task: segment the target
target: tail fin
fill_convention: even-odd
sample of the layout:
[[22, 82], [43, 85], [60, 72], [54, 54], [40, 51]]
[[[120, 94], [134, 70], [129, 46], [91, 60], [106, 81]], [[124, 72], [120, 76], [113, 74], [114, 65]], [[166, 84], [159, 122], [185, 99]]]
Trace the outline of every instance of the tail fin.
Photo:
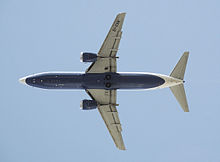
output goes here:
[[[175, 97], [181, 106], [184, 111], [185, 112], [189, 112], [188, 104], [187, 101], [185, 92], [184, 87], [184, 85], [182, 84], [181, 84], [171, 87], [170, 88]], [[184, 79], [184, 76], [187, 62], [189, 54], [189, 52], [184, 52], [184, 53], [177, 64], [174, 69], [170, 75], [172, 77], [182, 80]]]

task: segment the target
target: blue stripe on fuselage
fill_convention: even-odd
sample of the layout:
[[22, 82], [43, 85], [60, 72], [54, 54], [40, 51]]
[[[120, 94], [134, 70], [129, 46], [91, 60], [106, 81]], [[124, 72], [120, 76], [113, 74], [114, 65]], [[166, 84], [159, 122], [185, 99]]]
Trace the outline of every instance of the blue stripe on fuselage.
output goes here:
[[132, 73], [43, 73], [26, 78], [26, 82], [28, 85], [40, 88], [49, 89], [144, 89], [153, 88], [161, 85], [165, 82], [164, 79], [152, 74]]

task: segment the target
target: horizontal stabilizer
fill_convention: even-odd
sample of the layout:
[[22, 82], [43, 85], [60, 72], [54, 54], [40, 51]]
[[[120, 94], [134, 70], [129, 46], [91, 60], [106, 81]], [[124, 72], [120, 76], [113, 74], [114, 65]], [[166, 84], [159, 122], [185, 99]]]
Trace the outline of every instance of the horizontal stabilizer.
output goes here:
[[184, 87], [184, 85], [182, 84], [181, 84], [171, 87], [170, 88], [175, 97], [181, 106], [184, 111], [185, 112], [189, 112], [188, 104], [187, 101], [185, 92]]
[[189, 52], [184, 52], [184, 53], [175, 67], [170, 75], [172, 77], [183, 80], [185, 72], [187, 61], [188, 60]]

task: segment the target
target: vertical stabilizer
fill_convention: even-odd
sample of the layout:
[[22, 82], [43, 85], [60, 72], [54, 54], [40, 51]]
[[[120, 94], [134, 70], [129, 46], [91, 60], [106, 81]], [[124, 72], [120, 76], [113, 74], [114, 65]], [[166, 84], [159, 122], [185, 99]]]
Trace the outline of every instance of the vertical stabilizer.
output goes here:
[[172, 77], [183, 80], [185, 72], [187, 61], [188, 60], [189, 52], [184, 52], [184, 53], [175, 67], [170, 75]]

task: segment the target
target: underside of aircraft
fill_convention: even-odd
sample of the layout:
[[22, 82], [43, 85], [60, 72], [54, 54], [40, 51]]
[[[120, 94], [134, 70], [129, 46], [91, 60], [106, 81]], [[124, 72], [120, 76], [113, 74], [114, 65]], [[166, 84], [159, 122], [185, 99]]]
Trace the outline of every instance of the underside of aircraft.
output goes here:
[[122, 34], [122, 27], [126, 13], [119, 13], [116, 17], [100, 49], [97, 54], [85, 52], [81, 53], [80, 58], [82, 62], [93, 62], [86, 71], [85, 73], [69, 72], [48, 72], [40, 73], [21, 78], [20, 82], [30, 86], [47, 89], [84, 89], [91, 98], [91, 100], [83, 100], [80, 107], [84, 110], [91, 110], [97, 108], [100, 113], [117, 148], [121, 150], [125, 150], [125, 146], [123, 140], [121, 132], [122, 128], [117, 109], [118, 104], [116, 100], [117, 96], [117, 90], [125, 89], [129, 90], [138, 89], [151, 90], [169, 87], [184, 111], [185, 112], [189, 112], [184, 86], [184, 76], [189, 53], [190, 52], [184, 52], [181, 58], [169, 76], [155, 73], [117, 72], [117, 61], [118, 57], [116, 56], [121, 38]]

